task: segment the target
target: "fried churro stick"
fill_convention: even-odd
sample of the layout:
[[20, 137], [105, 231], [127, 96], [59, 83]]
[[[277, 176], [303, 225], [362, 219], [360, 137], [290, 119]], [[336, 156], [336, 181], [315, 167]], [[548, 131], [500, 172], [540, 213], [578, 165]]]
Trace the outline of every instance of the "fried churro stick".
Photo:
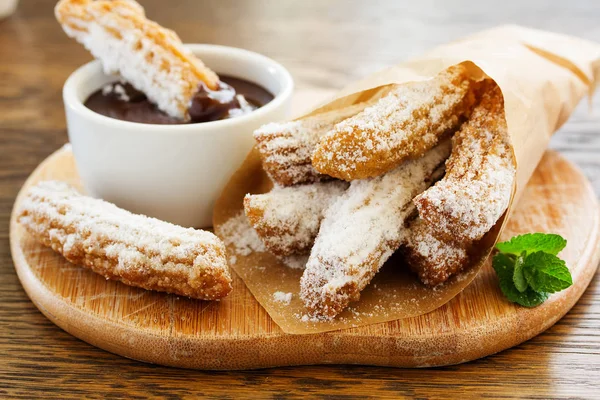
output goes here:
[[225, 258], [225, 248], [221, 240], [211, 233], [202, 230], [188, 229], [141, 215], [135, 215], [110, 203], [79, 194], [73, 187], [61, 182], [49, 181], [40, 183], [29, 190], [19, 212], [18, 220], [37, 240], [61, 254], [72, 263], [85, 266], [108, 279], [118, 280], [126, 284], [152, 290], [168, 292], [199, 299], [210, 300], [221, 298], [227, 295], [231, 289], [231, 278]]
[[422, 282], [427, 285], [434, 286], [446, 281], [450, 276], [460, 271], [464, 266], [468, 265], [468, 261], [467, 244], [457, 244], [454, 242], [439, 240], [432, 234], [432, 230], [430, 225], [420, 218], [417, 218], [411, 223], [406, 242], [403, 247], [403, 252], [410, 267], [419, 277]]
[[349, 189], [332, 204], [327, 210], [301, 280], [301, 297], [306, 307], [315, 317], [327, 319], [332, 318], [339, 313], [352, 301], [358, 300], [360, 294], [383, 264], [400, 245], [406, 233], [405, 220], [414, 212], [413, 197], [422, 191], [441, 175], [440, 168], [450, 151], [450, 144], [447, 140], [418, 159], [407, 161], [392, 171], [377, 178], [353, 181]]
[[488, 80], [485, 85], [486, 90], [479, 105], [475, 108], [470, 118], [454, 136], [452, 153], [446, 164], [446, 173], [445, 177], [423, 193], [416, 197], [415, 202], [421, 217], [430, 225], [432, 233], [441, 239], [459, 243], [478, 240], [491, 229], [507, 208], [511, 196], [515, 175], [515, 163], [510, 143], [505, 119], [502, 93], [496, 84]]
[[185, 48], [176, 33], [161, 26], [145, 17], [143, 8], [133, 0], [61, 0], [56, 6], [55, 11], [56, 17], [66, 33], [82, 44], [97, 58], [102, 62], [105, 74], [118, 74], [143, 93], [163, 111], [173, 117], [185, 120], [189, 118], [188, 109], [192, 98], [202, 84], [212, 90], [218, 89], [219, 79], [217, 75]]
[[247, 217], [268, 250], [278, 256], [287, 256], [306, 253], [310, 250], [317, 235], [324, 212], [330, 204], [346, 190], [348, 186], [347, 182], [337, 181], [329, 181], [317, 183], [287, 187], [277, 187], [265, 194], [252, 195], [248, 194], [244, 200], [244, 208]]
[[352, 180], [378, 176], [396, 167], [405, 159], [419, 157], [438, 143], [440, 139], [457, 128], [461, 122], [470, 112], [475, 102], [475, 94], [478, 84], [469, 78], [466, 67], [457, 64], [429, 80], [398, 85], [392, 92], [364, 111], [341, 122], [321, 138], [314, 151], [312, 161], [314, 168], [321, 173], [345, 180]]
[[364, 110], [372, 102], [362, 102], [350, 106], [312, 116], [299, 120], [280, 123], [270, 123], [263, 126], [254, 132], [254, 136], [263, 164], [264, 169], [274, 182], [284, 186], [317, 181], [323, 177], [313, 167], [311, 163], [311, 157], [315, 147], [321, 136], [333, 128], [338, 123]]

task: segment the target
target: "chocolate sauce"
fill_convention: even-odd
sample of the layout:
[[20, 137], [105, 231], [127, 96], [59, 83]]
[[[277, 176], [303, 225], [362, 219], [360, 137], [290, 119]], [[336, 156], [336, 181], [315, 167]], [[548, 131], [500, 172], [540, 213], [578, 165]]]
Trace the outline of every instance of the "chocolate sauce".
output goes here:
[[192, 100], [189, 111], [190, 121], [185, 122], [166, 114], [157, 108], [155, 104], [149, 101], [145, 94], [139, 91], [129, 84], [122, 82], [109, 83], [89, 96], [84, 104], [91, 110], [108, 117], [133, 122], [153, 124], [175, 124], [198, 123], [227, 119], [246, 114], [265, 105], [273, 99], [273, 95], [263, 88], [246, 80], [225, 76], [220, 76], [220, 85], [219, 90], [213, 91], [202, 85]]

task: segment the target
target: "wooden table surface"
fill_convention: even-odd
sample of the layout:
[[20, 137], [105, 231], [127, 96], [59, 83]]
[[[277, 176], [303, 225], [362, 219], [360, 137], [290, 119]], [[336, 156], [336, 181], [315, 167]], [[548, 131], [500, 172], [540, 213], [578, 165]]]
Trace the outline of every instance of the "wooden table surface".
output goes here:
[[[163, 397], [172, 398], [206, 396], [240, 398], [249, 396], [287, 398], [306, 396], [344, 398], [359, 396], [470, 397], [600, 398], [600, 279], [596, 278], [575, 307], [551, 329], [520, 346], [468, 364], [424, 370], [412, 370], [355, 366], [309, 366], [238, 372], [206, 372], [174, 369], [140, 363], [99, 350], [73, 337], [49, 322], [28, 299], [15, 274], [8, 245], [8, 221], [14, 198], [27, 176], [40, 161], [67, 141], [61, 93], [62, 84], [71, 71], [91, 58], [79, 45], [67, 39], [52, 16], [53, 1], [23, 0], [16, 14], [0, 23], [0, 397], [36, 398], [41, 397]], [[423, 51], [433, 46], [494, 25], [511, 22], [573, 34], [600, 42], [600, 2], [564, 0], [444, 1], [424, 0], [402, 4], [396, 1], [337, 1], [305, 0], [300, 2], [268, 1], [178, 1], [144, 0], [148, 16], [177, 31], [185, 42], [207, 42], [248, 48], [277, 59], [290, 69], [300, 88], [339, 88], [352, 80]], [[552, 141], [552, 146], [580, 165], [600, 195], [600, 99], [594, 100], [591, 114], [583, 103]]]

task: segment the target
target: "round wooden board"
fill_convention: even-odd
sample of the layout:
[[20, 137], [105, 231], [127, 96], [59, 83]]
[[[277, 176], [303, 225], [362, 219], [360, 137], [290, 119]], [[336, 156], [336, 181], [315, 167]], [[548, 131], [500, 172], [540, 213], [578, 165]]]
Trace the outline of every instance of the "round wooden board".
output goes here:
[[[306, 335], [285, 335], [255, 300], [238, 277], [234, 277], [233, 291], [224, 301], [205, 302], [129, 287], [118, 282], [108, 281], [88, 270], [71, 264], [52, 251], [38, 244], [16, 222], [13, 210], [10, 229], [11, 250], [18, 275], [29, 297], [50, 320], [71, 334], [95, 346], [126, 357], [148, 362], [180, 367], [206, 369], [242, 369], [304, 364], [353, 363], [403, 367], [437, 366], [464, 362], [488, 355], [516, 345], [540, 333], [555, 323], [576, 303], [596, 271], [600, 257], [599, 231], [600, 219], [598, 203], [590, 184], [577, 168], [556, 152], [547, 152], [530, 181], [502, 239], [521, 233], [537, 231], [556, 232], [568, 239], [568, 245], [561, 254], [571, 269], [575, 285], [567, 290], [554, 295], [540, 307], [529, 309], [508, 303], [500, 293], [494, 271], [487, 265], [470, 286], [448, 303], [431, 313], [417, 317], [340, 331]], [[16, 210], [26, 189], [40, 180], [57, 179], [79, 184], [71, 150], [66, 146], [49, 157], [30, 176], [16, 200]]]

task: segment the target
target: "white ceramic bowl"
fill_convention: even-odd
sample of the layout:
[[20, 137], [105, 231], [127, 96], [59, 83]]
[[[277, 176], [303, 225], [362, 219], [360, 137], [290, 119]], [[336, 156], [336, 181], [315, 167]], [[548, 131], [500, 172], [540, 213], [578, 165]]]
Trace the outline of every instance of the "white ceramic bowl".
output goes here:
[[212, 225], [212, 211], [216, 200], [230, 177], [240, 165], [253, 145], [252, 132], [262, 124], [285, 119], [290, 111], [293, 82], [290, 74], [282, 65], [257, 53], [230, 47], [194, 44], [187, 46], [215, 72], [248, 80], [265, 88], [275, 96], [271, 102], [247, 115], [227, 120], [185, 125], [156, 125], [135, 123], [109, 118], [92, 111], [83, 104], [89, 95], [116, 77], [104, 75], [99, 61], [91, 62], [79, 68], [66, 81], [63, 90], [68, 132], [78, 170], [85, 188], [90, 195], [101, 198], [133, 212], [143, 214], [188, 227], [204, 227]]
[[18, 4], [18, 0], [0, 0], [0, 19], [2, 19], [9, 16], [13, 14], [16, 9]]

